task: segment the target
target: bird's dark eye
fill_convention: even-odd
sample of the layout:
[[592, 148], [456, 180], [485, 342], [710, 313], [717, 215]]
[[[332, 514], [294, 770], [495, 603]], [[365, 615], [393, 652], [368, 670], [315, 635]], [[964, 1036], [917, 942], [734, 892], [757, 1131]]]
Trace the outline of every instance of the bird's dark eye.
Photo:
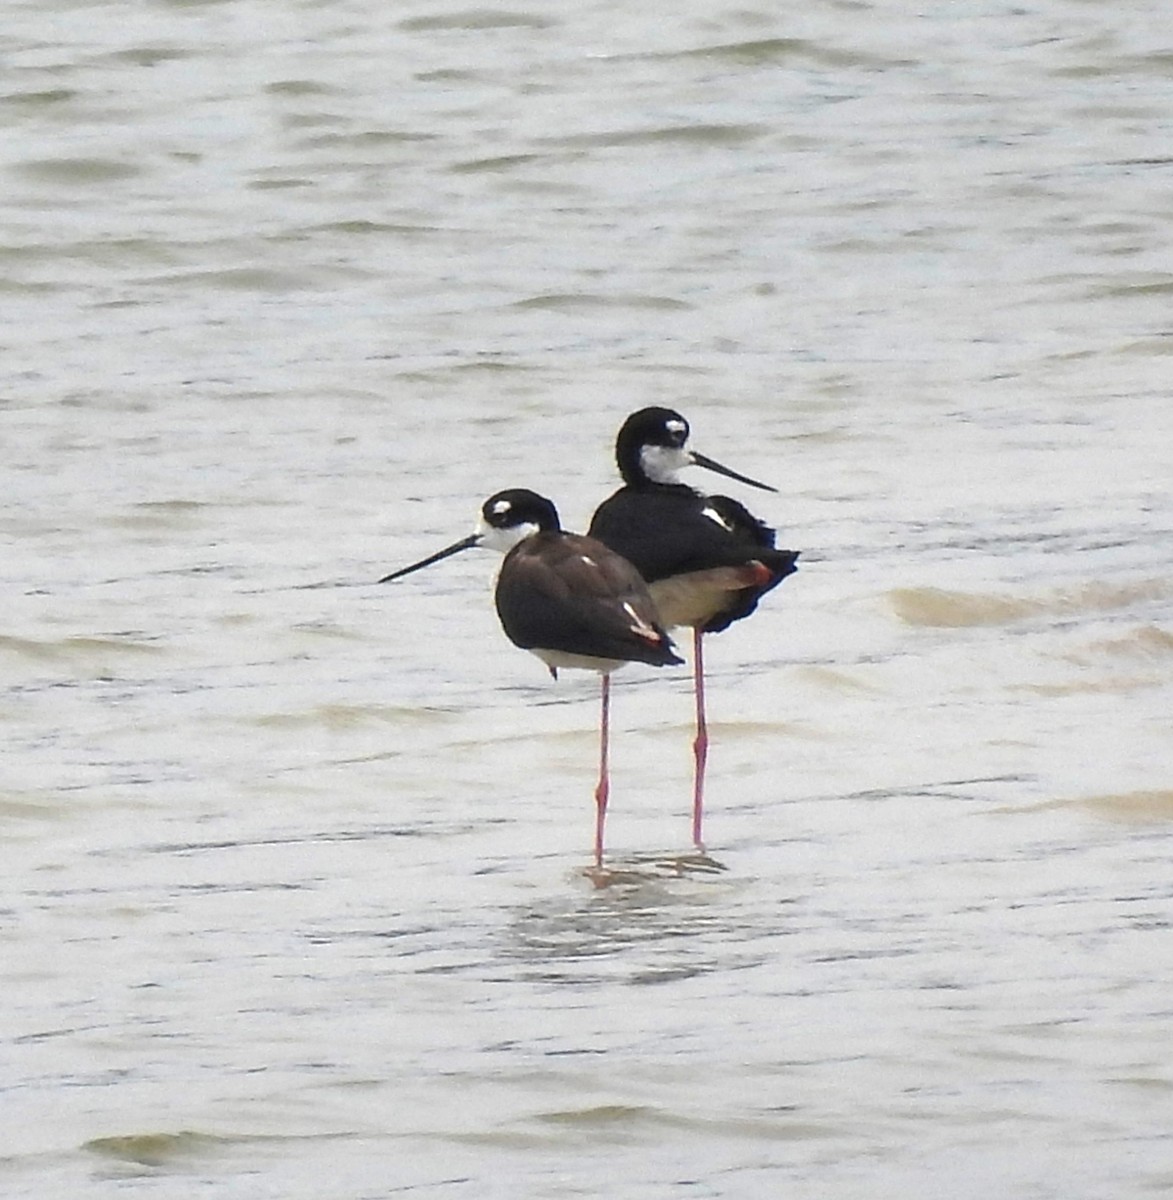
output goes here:
[[678, 448], [684, 445], [688, 436], [688, 425], [680, 420], [669, 420], [664, 424], [665, 444], [673, 448]]

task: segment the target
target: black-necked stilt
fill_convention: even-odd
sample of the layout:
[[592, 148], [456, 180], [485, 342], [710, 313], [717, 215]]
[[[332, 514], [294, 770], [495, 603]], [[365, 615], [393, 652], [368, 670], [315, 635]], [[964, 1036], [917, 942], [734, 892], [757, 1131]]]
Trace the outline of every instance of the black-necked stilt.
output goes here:
[[599, 541], [562, 530], [554, 504], [546, 498], [526, 489], [507, 489], [492, 496], [483, 504], [477, 532], [414, 564], [387, 575], [380, 582], [392, 581], [471, 547], [483, 544], [506, 553], [495, 585], [495, 603], [505, 634], [514, 644], [539, 656], [556, 679], [558, 668], [591, 669], [601, 674], [600, 765], [596, 792], [595, 867], [602, 867], [605, 817], [609, 791], [609, 737], [610, 673], [630, 661], [660, 666], [682, 663], [659, 620], [644, 580], [631, 564]]
[[694, 464], [762, 490], [777, 491], [687, 448], [689, 425], [683, 416], [668, 408], [647, 407], [629, 416], [619, 431], [615, 455], [625, 484], [596, 510], [588, 532], [632, 563], [646, 581], [663, 627], [691, 626], [693, 632], [696, 723], [693, 816], [693, 842], [703, 852], [702, 832], [704, 781], [708, 745], [702, 650], [702, 634], [719, 632], [753, 612], [762, 596], [796, 570], [797, 551], [775, 549], [775, 532], [729, 496], [705, 496], [677, 480], [680, 469]]

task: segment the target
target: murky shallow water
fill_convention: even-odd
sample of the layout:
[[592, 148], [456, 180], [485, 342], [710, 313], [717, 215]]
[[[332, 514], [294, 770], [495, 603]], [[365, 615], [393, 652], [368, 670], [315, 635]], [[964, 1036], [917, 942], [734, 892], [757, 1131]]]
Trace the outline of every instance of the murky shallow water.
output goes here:
[[[1169, 1031], [1173, 422], [1167, 398], [1170, 66], [1162, 5], [956, 4], [940, 14], [826, 3], [800, 15], [686, 4], [670, 23], [603, 4], [535, 9], [256, 3], [18, 6], [9, 20], [3, 151], [3, 574], [3, 1106], [0, 1173], [7, 1194], [622, 1196], [1136, 1196], [1173, 1188]], [[492, 561], [466, 556], [390, 590], [368, 582], [464, 531], [484, 494], [514, 484], [549, 492], [576, 528], [613, 485], [608, 449], [619, 419], [644, 403], [672, 403], [692, 418], [696, 446], [783, 489], [752, 504], [804, 552], [803, 567], [752, 619], [711, 642], [711, 847], [725, 874], [594, 890], [577, 874], [589, 854], [596, 693], [585, 677], [554, 684], [500, 636], [486, 593]], [[611, 840], [620, 859], [687, 848], [691, 708], [687, 672], [618, 676]]]

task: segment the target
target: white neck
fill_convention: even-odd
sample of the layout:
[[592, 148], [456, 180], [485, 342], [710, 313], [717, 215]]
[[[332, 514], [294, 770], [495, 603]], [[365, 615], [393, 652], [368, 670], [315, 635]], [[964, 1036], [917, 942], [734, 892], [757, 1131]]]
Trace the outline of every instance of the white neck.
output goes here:
[[678, 471], [692, 463], [691, 455], [682, 448], [674, 448], [655, 445], [646, 445], [641, 448], [640, 460], [643, 471], [652, 482], [663, 484], [674, 484], [678, 482]]

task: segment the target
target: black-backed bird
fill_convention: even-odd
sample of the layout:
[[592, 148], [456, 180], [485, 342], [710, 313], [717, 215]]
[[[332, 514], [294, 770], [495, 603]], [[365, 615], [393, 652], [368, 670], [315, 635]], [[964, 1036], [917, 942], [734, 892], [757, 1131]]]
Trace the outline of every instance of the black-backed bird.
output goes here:
[[775, 532], [729, 496], [707, 496], [678, 481], [679, 470], [693, 464], [765, 491], [777, 490], [736, 472], [688, 448], [689, 424], [677, 411], [661, 407], [647, 407], [629, 416], [618, 433], [615, 456], [625, 485], [600, 505], [593, 517], [588, 533], [631, 562], [647, 583], [661, 623], [667, 629], [684, 625], [693, 629], [696, 729], [694, 749], [693, 843], [703, 853], [703, 803], [708, 744], [702, 648], [703, 634], [722, 631], [752, 613], [763, 595], [796, 570], [797, 552], [775, 548]]
[[610, 672], [632, 661], [661, 666], [683, 663], [659, 620], [644, 580], [629, 562], [597, 540], [562, 530], [554, 503], [527, 489], [507, 489], [485, 500], [476, 532], [412, 565], [386, 575], [380, 582], [389, 582], [474, 546], [485, 545], [506, 553], [495, 586], [495, 604], [504, 632], [516, 646], [531, 651], [546, 664], [555, 679], [559, 668], [590, 669], [601, 674], [600, 749], [594, 851], [596, 868], [602, 867], [605, 817], [609, 793]]

